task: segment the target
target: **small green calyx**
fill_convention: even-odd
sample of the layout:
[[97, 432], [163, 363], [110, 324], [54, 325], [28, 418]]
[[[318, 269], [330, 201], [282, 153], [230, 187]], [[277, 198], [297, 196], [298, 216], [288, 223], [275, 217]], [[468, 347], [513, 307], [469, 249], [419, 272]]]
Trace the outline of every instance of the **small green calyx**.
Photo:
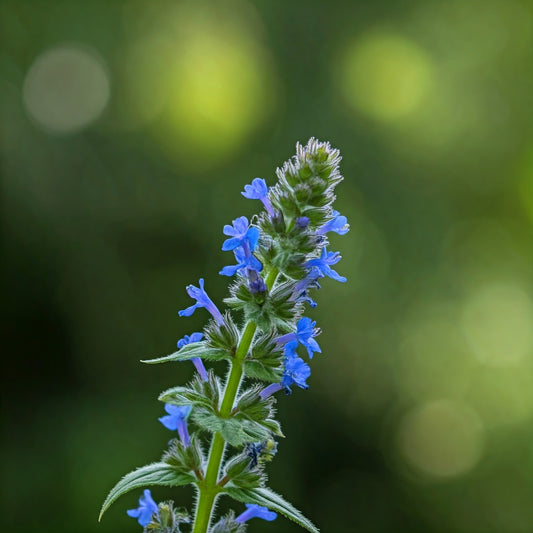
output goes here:
[[154, 513], [152, 521], [144, 528], [144, 533], [181, 533], [179, 525], [183, 523], [190, 524], [190, 517], [188, 512], [183, 508], [176, 509], [172, 500], [159, 503], [158, 508], [158, 512]]

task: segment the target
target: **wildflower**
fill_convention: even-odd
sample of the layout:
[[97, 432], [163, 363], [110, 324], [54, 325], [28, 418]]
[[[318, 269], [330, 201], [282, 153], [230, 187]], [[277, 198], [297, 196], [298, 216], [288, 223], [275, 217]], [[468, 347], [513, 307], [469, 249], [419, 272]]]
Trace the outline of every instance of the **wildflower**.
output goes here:
[[152, 498], [150, 489], [145, 489], [144, 494], [139, 500], [139, 507], [136, 509], [127, 510], [128, 516], [138, 519], [138, 523], [145, 528], [152, 520], [152, 516], [154, 513], [158, 514], [158, 506]]
[[284, 362], [284, 369], [281, 383], [274, 383], [266, 387], [261, 391], [260, 396], [264, 400], [276, 392], [284, 388], [287, 394], [293, 393], [290, 387], [294, 384], [305, 390], [309, 387], [306, 382], [312, 372], [308, 364], [302, 359], [296, 355], [286, 354]]
[[236, 272], [247, 272], [251, 271], [260, 272], [262, 269], [262, 265], [258, 259], [253, 255], [248, 247], [239, 247], [234, 250], [234, 254], [237, 261], [237, 265], [232, 265], [224, 267], [218, 274], [232, 277]]
[[186, 286], [186, 291], [190, 297], [196, 300], [195, 304], [185, 309], [178, 312], [179, 316], [191, 316], [197, 308], [203, 307], [208, 310], [219, 325], [223, 325], [224, 320], [220, 312], [204, 290], [204, 279], [200, 279], [199, 282], [200, 288], [193, 285]]
[[158, 419], [168, 430], [177, 430], [181, 440], [187, 448], [190, 444], [190, 440], [186, 420], [190, 413], [192, 408], [190, 405], [186, 406], [177, 406], [169, 404], [165, 404], [165, 411], [169, 414]]
[[347, 218], [339, 213], [339, 212], [334, 210], [332, 214], [333, 218], [331, 219], [316, 231], [317, 235], [323, 235], [328, 232], [332, 231], [340, 235], [346, 234], [349, 230], [349, 225], [347, 222]]
[[239, 523], [243, 523], [255, 517], [263, 519], [267, 521], [272, 521], [277, 518], [277, 513], [274, 512], [265, 507], [254, 504], [246, 504], [247, 510], [245, 511], [234, 520]]
[[[183, 347], [183, 346], [201, 341], [203, 337], [203, 333], [195, 332], [190, 335], [186, 335], [176, 343], [179, 350]], [[198, 357], [196, 357], [191, 359], [194, 365], [201, 377], [203, 381], [208, 381], [208, 375], [202, 360]]]
[[255, 178], [250, 185], [246, 185], [244, 192], [240, 192], [244, 197], [250, 199], [256, 199], [260, 200], [271, 217], [274, 215], [274, 211], [270, 202], [268, 198], [268, 188], [264, 179], [259, 178]]
[[225, 225], [223, 229], [223, 233], [231, 238], [225, 240], [222, 247], [223, 251], [233, 250], [241, 245], [244, 249], [248, 246], [250, 251], [254, 250], [257, 244], [260, 235], [259, 231], [256, 227], [250, 226], [246, 217], [242, 216], [232, 221], [233, 226]]
[[315, 269], [315, 273], [320, 277], [324, 277], [326, 276], [338, 281], [343, 282], [347, 281], [346, 277], [341, 276], [329, 266], [339, 262], [341, 258], [338, 252], [327, 252], [326, 247], [323, 247], [320, 258], [314, 258], [307, 261], [304, 266], [308, 268]]
[[296, 332], [287, 334], [282, 336], [277, 339], [277, 344], [285, 344], [285, 348], [286, 354], [294, 356], [295, 355], [298, 344], [302, 344], [302, 346], [306, 347], [310, 360], [313, 356], [313, 352], [321, 353], [321, 349], [316, 341], [313, 337], [317, 336], [320, 332], [320, 329], [315, 328], [316, 322], [307, 317], [303, 317], [298, 322]]

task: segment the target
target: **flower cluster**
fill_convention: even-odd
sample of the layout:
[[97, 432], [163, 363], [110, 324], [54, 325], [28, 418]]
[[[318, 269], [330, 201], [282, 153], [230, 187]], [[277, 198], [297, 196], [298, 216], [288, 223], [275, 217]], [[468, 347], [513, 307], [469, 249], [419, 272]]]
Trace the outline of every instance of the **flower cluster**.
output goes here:
[[[112, 490], [104, 503], [102, 513], [123, 493], [150, 485], [174, 486], [192, 484], [198, 492], [192, 521], [186, 512], [175, 509], [172, 502], [156, 503], [146, 488], [137, 508], [127, 511], [147, 532], [178, 533], [189, 523], [192, 533], [243, 533], [252, 517], [272, 521], [281, 513], [311, 532], [318, 532], [314, 525], [289, 503], [267, 487], [266, 466], [278, 449], [274, 438], [284, 436], [274, 416], [275, 393], [282, 391], [290, 395], [293, 385], [306, 390], [311, 373], [310, 359], [322, 351], [316, 339], [320, 332], [315, 322], [304, 314], [317, 305], [311, 296], [323, 277], [346, 283], [346, 279], [332, 268], [341, 258], [338, 252], [328, 251], [328, 234], [344, 235], [349, 229], [346, 217], [333, 209], [335, 187], [343, 179], [339, 172], [340, 153], [328, 144], [311, 139], [306, 146], [297, 145], [296, 155], [277, 170], [277, 182], [269, 187], [264, 179], [256, 178], [241, 192], [245, 198], [262, 202], [264, 210], [250, 220], [244, 215], [223, 228], [222, 250], [233, 252], [235, 263], [222, 268], [219, 273], [233, 279], [225, 302], [229, 309], [223, 314], [207, 294], [203, 278], [185, 289], [195, 303], [179, 312], [179, 316], [190, 316], [198, 309], [206, 309], [211, 317], [203, 331], [186, 335], [177, 342], [178, 351], [168, 356], [146, 361], [152, 363], [191, 360], [197, 372], [189, 384], [168, 389], [159, 396], [167, 414], [158, 419], [164, 427], [177, 434], [159, 461], [140, 468], [125, 476]], [[247, 509], [236, 516], [233, 511], [213, 522], [216, 499], [224, 494], [245, 505]], [[204, 362], [227, 360], [230, 370], [224, 383]], [[204, 441], [206, 434], [211, 436], [208, 455]]]

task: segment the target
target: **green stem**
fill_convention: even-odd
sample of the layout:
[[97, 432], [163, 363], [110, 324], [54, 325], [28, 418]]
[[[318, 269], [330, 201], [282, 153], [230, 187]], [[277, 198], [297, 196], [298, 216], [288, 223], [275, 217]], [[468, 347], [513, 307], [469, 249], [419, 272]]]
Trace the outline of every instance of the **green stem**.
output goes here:
[[[199, 493], [195, 517], [193, 533], [207, 533], [215, 500], [222, 489], [218, 484], [219, 471], [225, 447], [225, 441], [219, 433], [215, 433], [212, 440], [205, 478], [198, 483]], [[227, 419], [230, 415], [239, 389], [243, 374], [243, 361], [247, 354], [258, 326], [250, 321], [245, 328], [231, 364], [231, 370], [227, 380], [220, 410], [220, 416]], [[273, 287], [279, 273], [276, 268], [269, 272], [265, 282], [269, 290]]]

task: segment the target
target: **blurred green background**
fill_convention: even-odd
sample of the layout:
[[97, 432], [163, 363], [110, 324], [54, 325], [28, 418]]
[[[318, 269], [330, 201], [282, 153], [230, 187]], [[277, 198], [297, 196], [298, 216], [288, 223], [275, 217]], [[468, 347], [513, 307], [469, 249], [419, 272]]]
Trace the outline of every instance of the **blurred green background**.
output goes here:
[[[120, 499], [98, 525], [96, 518], [106, 492], [128, 470], [158, 458], [170, 435], [156, 419], [164, 414], [157, 393], [192, 376], [192, 365], [141, 366], [139, 359], [172, 353], [179, 338], [202, 327], [206, 313], [179, 320], [176, 312], [190, 304], [184, 286], [205, 276], [208, 292], [218, 303], [226, 294], [226, 280], [216, 274], [230, 259], [221, 250], [222, 226], [238, 216], [253, 214], [260, 206], [239, 193], [256, 175], [274, 183], [274, 169], [293, 154], [295, 142], [315, 136], [341, 149], [345, 179], [338, 190], [338, 209], [348, 217], [352, 230], [343, 239], [333, 235], [331, 248], [344, 256], [337, 270], [350, 278], [345, 286], [326, 279], [312, 315], [322, 328], [322, 355], [313, 359], [310, 390], [279, 397], [279, 414], [286, 436], [270, 469], [271, 486], [311, 517], [324, 532], [532, 532], [533, 523], [533, 5], [526, 0], [290, 1], [273, 0], [187, 1], [2, 1], [0, 67], [3, 273], [1, 531], [115, 533], [141, 530], [124, 512], [137, 504], [138, 492]], [[298, 527], [281, 518], [272, 524], [255, 521], [250, 530], [296, 532]], [[179, 505], [190, 505], [191, 491], [153, 489], [156, 500], [174, 494]]]

